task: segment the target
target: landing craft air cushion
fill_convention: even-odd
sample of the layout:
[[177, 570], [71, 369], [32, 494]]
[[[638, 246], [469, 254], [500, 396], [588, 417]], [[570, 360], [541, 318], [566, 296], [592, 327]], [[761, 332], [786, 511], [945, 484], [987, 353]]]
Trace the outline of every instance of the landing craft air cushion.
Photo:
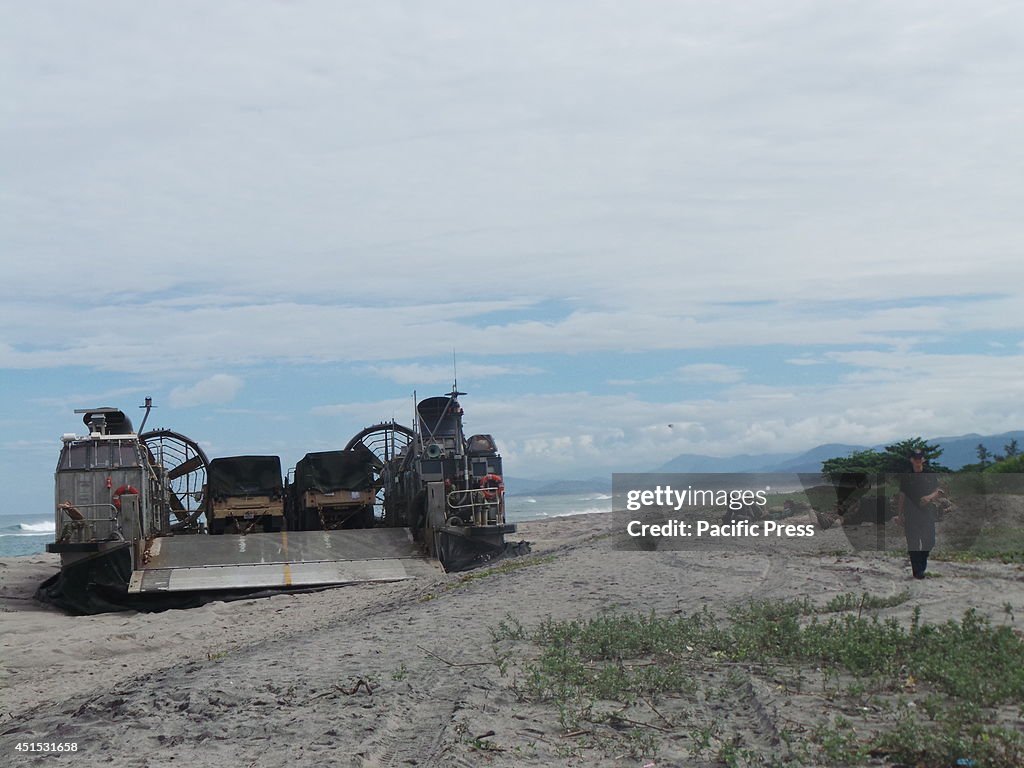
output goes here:
[[[254, 456], [208, 460], [197, 443], [171, 430], [135, 433], [126, 414], [115, 408], [82, 409], [87, 435], [64, 434], [56, 474], [56, 539], [46, 550], [61, 554], [61, 571], [38, 588], [37, 598], [74, 612], [87, 614], [129, 609], [159, 610], [266, 591], [296, 591], [357, 582], [394, 581], [479, 565], [506, 553], [505, 535], [516, 529], [505, 521], [501, 461], [490, 435], [462, 436], [462, 410], [455, 390], [448, 396], [424, 400], [418, 405], [414, 429], [387, 422], [361, 431], [338, 456], [307, 453], [294, 483], [283, 489], [276, 457]], [[328, 487], [336, 480], [359, 488]]]

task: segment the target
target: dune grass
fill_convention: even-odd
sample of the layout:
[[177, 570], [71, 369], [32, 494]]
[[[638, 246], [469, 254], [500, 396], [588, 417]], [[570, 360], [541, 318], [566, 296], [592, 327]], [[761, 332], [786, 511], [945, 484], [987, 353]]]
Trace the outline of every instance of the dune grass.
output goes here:
[[[492, 632], [495, 646], [504, 648], [502, 672], [514, 675], [513, 688], [524, 700], [552, 705], [565, 731], [584, 729], [637, 755], [654, 755], [662, 738], [683, 739], [694, 757], [714, 758], [724, 765], [778, 765], [857, 764], [873, 757], [906, 764], [949, 765], [964, 757], [995, 768], [1024, 765], [1024, 736], [1009, 724], [1024, 706], [1024, 640], [1006, 623], [997, 626], [970, 609], [960, 620], [937, 624], [921, 623], [917, 610], [908, 626], [876, 612], [908, 600], [907, 593], [882, 598], [850, 593], [817, 607], [807, 600], [750, 602], [735, 609], [722, 621], [706, 610], [688, 615], [605, 615], [584, 621], [547, 620], [529, 631], [511, 617]], [[886, 714], [858, 722], [842, 716], [822, 719], [815, 728], [801, 735], [781, 730], [778, 750], [753, 748], [715, 723], [664, 715], [659, 701], [680, 701], [683, 713], [716, 698], [736, 706], [751, 675], [777, 683], [778, 669], [823, 671], [823, 695], [834, 711], [880, 710]], [[532, 645], [532, 656], [509, 670], [512, 646]], [[635, 704], [658, 716], [641, 721], [627, 709]], [[873, 707], [858, 706], [870, 696]]]

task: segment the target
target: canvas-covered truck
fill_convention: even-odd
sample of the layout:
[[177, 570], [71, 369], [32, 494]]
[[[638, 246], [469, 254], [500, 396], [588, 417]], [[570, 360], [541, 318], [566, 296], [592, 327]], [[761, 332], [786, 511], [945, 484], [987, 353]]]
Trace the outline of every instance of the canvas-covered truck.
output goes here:
[[359, 444], [350, 449], [308, 453], [296, 465], [293, 479], [287, 484], [287, 493], [289, 528], [297, 531], [369, 528], [375, 525], [374, 508], [381, 485], [375, 468], [381, 463], [366, 446]]
[[259, 530], [273, 532], [285, 530], [284, 491], [280, 459], [276, 456], [237, 456], [212, 459], [207, 473], [206, 510], [207, 523], [210, 534], [243, 533]]

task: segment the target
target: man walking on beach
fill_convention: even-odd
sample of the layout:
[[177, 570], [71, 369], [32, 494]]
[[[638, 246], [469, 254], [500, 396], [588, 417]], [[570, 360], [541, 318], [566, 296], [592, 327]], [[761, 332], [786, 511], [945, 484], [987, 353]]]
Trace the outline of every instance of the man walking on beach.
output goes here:
[[903, 522], [913, 576], [917, 579], [924, 579], [929, 552], [935, 546], [935, 512], [931, 504], [945, 493], [938, 487], [938, 480], [935, 475], [924, 471], [925, 463], [925, 453], [918, 449], [911, 452], [910, 458], [912, 473], [900, 475], [900, 489], [898, 507], [898, 513]]

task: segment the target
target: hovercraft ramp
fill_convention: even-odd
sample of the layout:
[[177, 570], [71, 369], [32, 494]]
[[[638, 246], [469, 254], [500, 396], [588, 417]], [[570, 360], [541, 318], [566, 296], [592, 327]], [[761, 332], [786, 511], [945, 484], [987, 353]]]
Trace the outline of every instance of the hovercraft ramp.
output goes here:
[[288, 531], [239, 535], [189, 535], [162, 537], [152, 540], [144, 566], [132, 573], [128, 593], [161, 593], [218, 590], [287, 589], [369, 582], [390, 582], [443, 573], [440, 564], [422, 554], [408, 528], [368, 529], [320, 531]]

